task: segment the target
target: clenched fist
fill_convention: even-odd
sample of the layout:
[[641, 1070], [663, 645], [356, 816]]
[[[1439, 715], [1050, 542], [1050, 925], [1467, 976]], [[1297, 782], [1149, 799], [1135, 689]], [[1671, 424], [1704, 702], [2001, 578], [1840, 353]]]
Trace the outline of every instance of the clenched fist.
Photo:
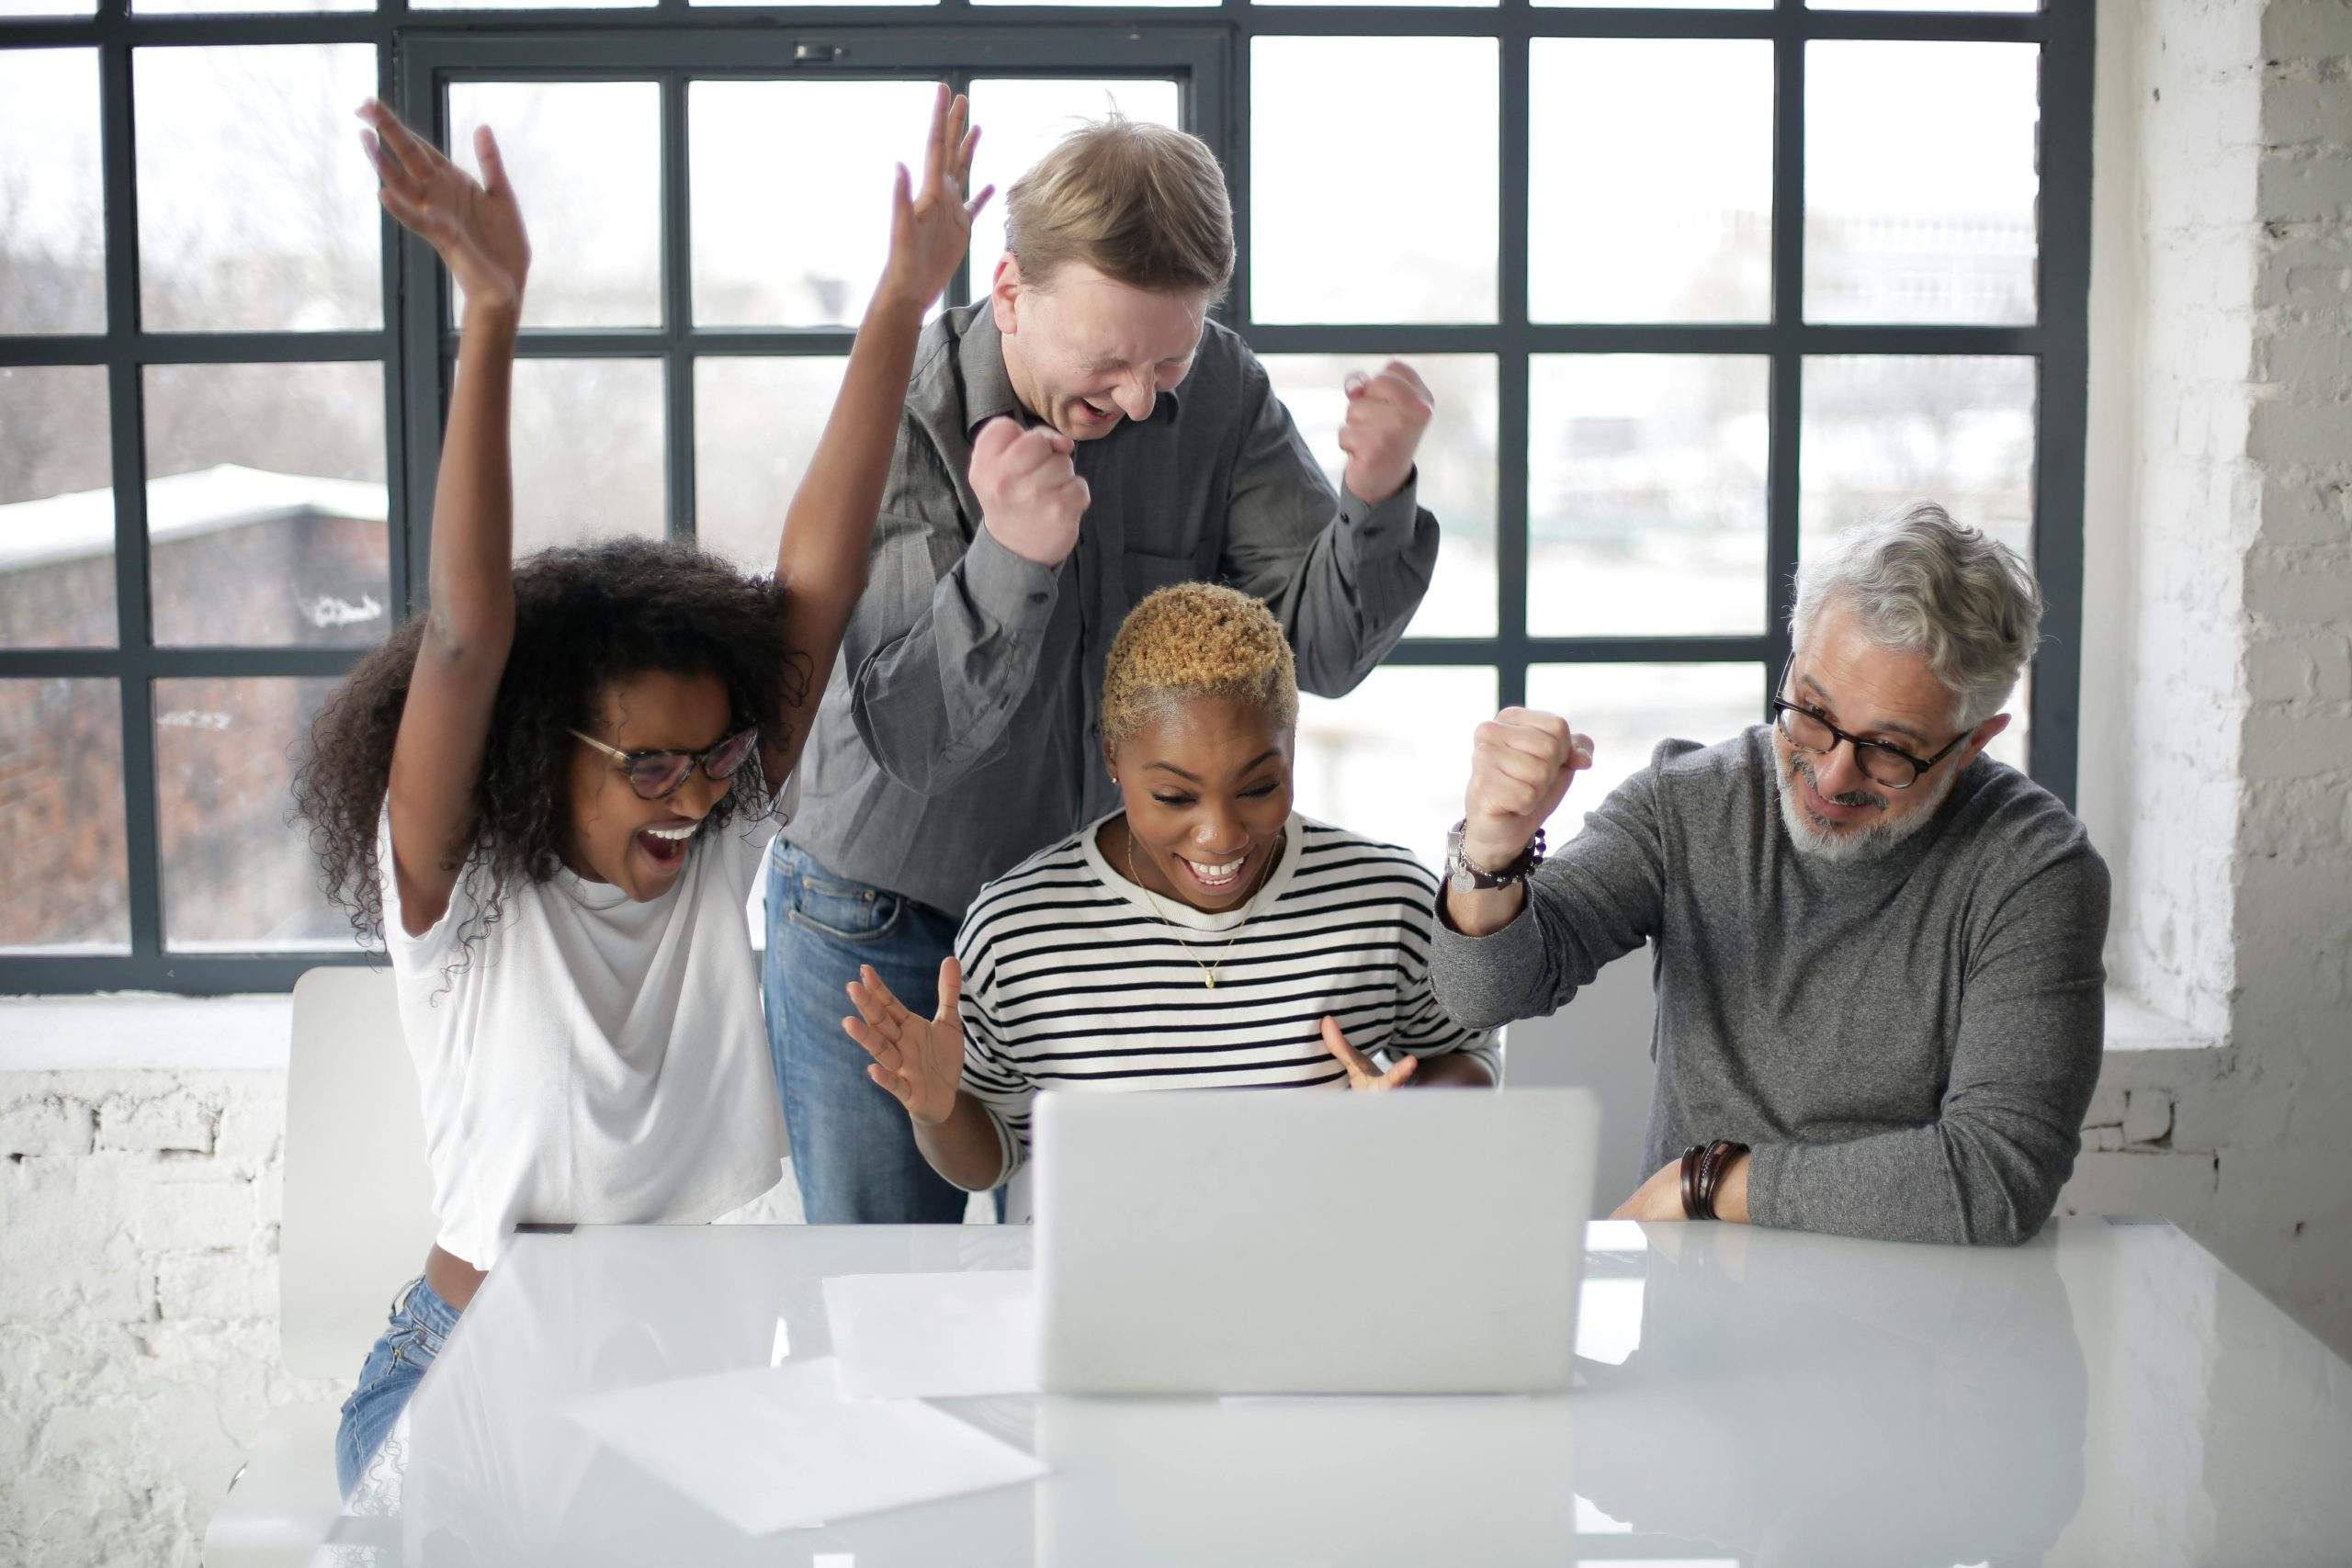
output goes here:
[[1080, 520], [1091, 500], [1090, 487], [1074, 470], [1071, 438], [1043, 425], [1023, 430], [1009, 416], [989, 420], [976, 437], [968, 476], [982, 506], [983, 524], [1003, 547], [1040, 566], [1057, 567], [1075, 547]]
[[1575, 773], [1591, 764], [1593, 749], [1590, 738], [1573, 732], [1564, 717], [1513, 706], [1501, 711], [1494, 720], [1479, 724], [1475, 735], [1472, 773], [1466, 794], [1462, 854], [1473, 864], [1487, 871], [1501, 868], [1518, 856], [1563, 800]]
[[1348, 490], [1361, 501], [1376, 505], [1397, 492], [1412, 472], [1419, 443], [1431, 418], [1434, 401], [1429, 388], [1407, 363], [1392, 359], [1376, 377], [1351, 372], [1344, 384], [1348, 405], [1338, 443], [1349, 459], [1344, 477]]

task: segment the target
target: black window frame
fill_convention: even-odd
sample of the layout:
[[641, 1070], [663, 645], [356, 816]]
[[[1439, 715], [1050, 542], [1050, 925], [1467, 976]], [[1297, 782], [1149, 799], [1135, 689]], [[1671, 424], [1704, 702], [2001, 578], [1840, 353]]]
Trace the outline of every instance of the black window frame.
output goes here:
[[[1495, 669], [1503, 703], [1523, 702], [1531, 664], [1745, 662], [1758, 667], [1758, 717], [1789, 649], [1786, 622], [1798, 548], [1801, 382], [1805, 359], [1828, 354], [2030, 356], [2038, 366], [2032, 488], [2035, 564], [2050, 607], [2030, 694], [2031, 773], [2071, 806], [2075, 793], [2081, 636], [2094, 34], [2089, 0], [2053, 0], [2036, 14], [1810, 11], [1798, 0], [1753, 10], [1568, 9], [1508, 0], [1491, 7], [1286, 6], [1232, 0], [1198, 7], [991, 6], [731, 7], [668, 0], [633, 10], [469, 11], [413, 8], [402, 0], [358, 13], [141, 17], [124, 0], [104, 0], [89, 17], [0, 19], [0, 49], [96, 48], [99, 65], [107, 323], [103, 334], [0, 335], [0, 367], [101, 366], [108, 376], [118, 642], [112, 649], [0, 649], [0, 678], [104, 678], [120, 692], [130, 951], [121, 954], [0, 953], [0, 994], [147, 990], [196, 994], [283, 990], [316, 964], [368, 961], [356, 951], [177, 953], [164, 949], [153, 682], [170, 678], [340, 676], [362, 649], [153, 646], [145, 510], [143, 369], [164, 364], [370, 361], [385, 367], [389, 590], [402, 615], [419, 606], [450, 352], [446, 279], [425, 246], [384, 224], [381, 327], [354, 332], [148, 333], [140, 319], [132, 50], [174, 45], [368, 43], [376, 50], [378, 93], [439, 134], [450, 80], [659, 78], [662, 87], [662, 327], [526, 332], [525, 355], [656, 357], [665, 365], [668, 529], [690, 536], [694, 520], [694, 359], [700, 355], [845, 354], [849, 331], [698, 329], [690, 323], [684, 79], [704, 76], [986, 75], [1170, 75], [1182, 83], [1185, 119], [1224, 159], [1235, 202], [1240, 264], [1220, 316], [1262, 354], [1491, 355], [1498, 371], [1497, 620], [1493, 637], [1406, 638], [1389, 663]], [[1496, 38], [1498, 41], [1498, 320], [1478, 325], [1258, 323], [1250, 317], [1250, 72], [1255, 39], [1296, 36]], [[1530, 57], [1533, 39], [1580, 37], [1763, 39], [1773, 42], [1771, 318], [1743, 324], [1536, 324], [1528, 313]], [[1527, 632], [1529, 378], [1534, 354], [1736, 354], [1766, 356], [1770, 369], [1764, 632], [1742, 636], [1533, 637]], [[1815, 39], [2008, 41], [2039, 45], [2038, 315], [2030, 325], [1826, 325], [1804, 321], [1804, 45]], [[968, 298], [968, 267], [949, 298]]]

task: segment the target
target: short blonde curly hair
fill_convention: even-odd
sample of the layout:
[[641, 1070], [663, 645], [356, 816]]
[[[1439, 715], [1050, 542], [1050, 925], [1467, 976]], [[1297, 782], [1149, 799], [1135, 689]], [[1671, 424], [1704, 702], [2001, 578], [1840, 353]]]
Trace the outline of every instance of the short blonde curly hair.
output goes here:
[[1235, 698], [1258, 704], [1283, 728], [1296, 724], [1299, 699], [1292, 652], [1278, 622], [1261, 601], [1231, 588], [1200, 581], [1163, 587], [1146, 597], [1124, 620], [1108, 655], [1100, 726], [1106, 744], [1116, 749], [1170, 699], [1199, 696]]

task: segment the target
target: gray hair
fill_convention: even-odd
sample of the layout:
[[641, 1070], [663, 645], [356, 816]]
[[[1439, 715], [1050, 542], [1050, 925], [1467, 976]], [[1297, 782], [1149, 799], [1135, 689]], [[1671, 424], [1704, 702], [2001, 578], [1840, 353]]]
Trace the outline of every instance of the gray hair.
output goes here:
[[1971, 729], [1999, 712], [2037, 646], [2043, 600], [2030, 570], [2016, 552], [1973, 526], [1955, 522], [1941, 505], [1921, 500], [1874, 523], [1845, 532], [1800, 568], [1791, 624], [1793, 643], [1802, 648], [1826, 604], [1837, 599], [1853, 611], [1869, 640], [1881, 647], [1921, 653], [1937, 679], [1954, 694], [1961, 727]]

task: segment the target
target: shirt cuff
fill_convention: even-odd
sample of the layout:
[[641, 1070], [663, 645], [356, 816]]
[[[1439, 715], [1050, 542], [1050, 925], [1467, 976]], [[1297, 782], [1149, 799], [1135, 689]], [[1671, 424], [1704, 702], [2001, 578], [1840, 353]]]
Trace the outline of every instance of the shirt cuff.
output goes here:
[[1359, 558], [1375, 558], [1402, 552], [1413, 538], [1419, 512], [1418, 501], [1418, 464], [1393, 495], [1376, 503], [1367, 503], [1346, 488], [1343, 477], [1340, 486], [1340, 517], [1351, 535]]
[[1491, 1028], [1487, 1016], [1497, 1011], [1498, 998], [1519, 997], [1531, 976], [1543, 973], [1546, 961], [1541, 924], [1532, 912], [1532, 888], [1529, 889], [1518, 911], [1507, 925], [1480, 938], [1464, 934], [1451, 921], [1442, 881], [1438, 895], [1430, 955], [1431, 980], [1448, 1014], [1465, 1024]]
[[971, 601], [987, 615], [1013, 630], [1039, 631], [1050, 621], [1057, 591], [1058, 570], [1027, 559], [1001, 544], [983, 523], [976, 534], [963, 560], [964, 581]]
[[1747, 1174], [1747, 1202], [1750, 1225], [1773, 1228], [1795, 1228], [1785, 1214], [1781, 1193], [1785, 1148], [1780, 1145], [1760, 1145], [1750, 1147]]

